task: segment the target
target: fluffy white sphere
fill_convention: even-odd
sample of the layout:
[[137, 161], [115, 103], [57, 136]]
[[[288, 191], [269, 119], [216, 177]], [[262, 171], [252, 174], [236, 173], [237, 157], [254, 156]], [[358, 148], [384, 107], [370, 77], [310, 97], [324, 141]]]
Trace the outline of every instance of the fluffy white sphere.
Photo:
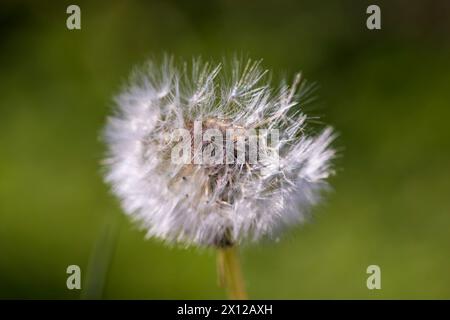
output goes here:
[[[159, 65], [151, 62], [143, 69], [134, 73], [127, 87], [115, 99], [117, 107], [113, 116], [109, 117], [105, 132], [105, 138], [108, 148], [106, 181], [111, 184], [113, 192], [118, 196], [126, 213], [139, 223], [149, 236], [159, 238], [171, 243], [195, 244], [201, 246], [226, 246], [246, 240], [257, 240], [264, 236], [274, 236], [286, 226], [303, 221], [313, 205], [319, 201], [322, 190], [327, 186], [326, 179], [333, 173], [330, 163], [335, 154], [330, 144], [334, 136], [331, 128], [325, 128], [321, 133], [311, 136], [307, 134], [307, 117], [302, 111], [302, 99], [307, 88], [297, 75], [292, 86], [281, 85], [278, 89], [271, 87], [265, 70], [261, 69], [259, 62], [233, 60], [222, 65], [211, 65], [195, 59], [192, 63], [176, 64], [168, 57]], [[276, 156], [258, 157], [258, 163], [212, 164], [181, 164], [172, 162], [171, 153], [176, 142], [170, 135], [175, 129], [183, 128], [191, 132], [195, 121], [200, 121], [202, 130], [214, 128], [224, 133], [226, 129], [278, 129], [279, 135], [276, 145], [259, 144], [258, 154], [267, 154]]]

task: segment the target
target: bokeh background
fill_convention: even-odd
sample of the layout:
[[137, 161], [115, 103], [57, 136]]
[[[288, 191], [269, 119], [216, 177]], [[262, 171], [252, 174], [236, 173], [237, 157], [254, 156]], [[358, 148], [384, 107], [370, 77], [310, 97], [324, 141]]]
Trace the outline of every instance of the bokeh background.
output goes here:
[[[47, 298], [70, 299], [87, 298], [192, 299], [226, 298], [223, 290], [217, 287], [214, 252], [207, 250], [168, 248], [155, 240], [144, 240], [144, 234], [123, 216], [118, 204], [102, 181], [100, 161], [104, 151], [99, 135], [111, 106], [112, 96], [117, 93], [133, 66], [143, 63], [148, 57], [166, 52], [186, 58], [199, 55], [217, 60], [235, 52], [263, 59], [264, 66], [288, 76], [299, 70], [318, 84], [317, 100], [308, 111], [336, 128], [340, 135], [335, 145], [342, 156], [335, 162], [339, 173], [332, 181], [333, 189], [323, 204], [317, 207], [312, 222], [288, 232], [277, 242], [243, 247], [242, 260], [250, 298], [309, 299], [450, 298], [450, 1], [223, 1], [28, 1], [1, 1], [0, 11], [0, 298]], [[365, 27], [368, 4], [379, 4], [382, 12], [382, 30], [370, 31]], [[82, 268], [82, 291], [66, 289], [66, 267], [73, 263]], [[69, 31], [66, 27], [66, 7], [74, 2], [81, 7], [81, 31]], [[380, 265], [382, 273], [382, 289], [370, 291], [366, 286], [366, 267], [372, 264]]]

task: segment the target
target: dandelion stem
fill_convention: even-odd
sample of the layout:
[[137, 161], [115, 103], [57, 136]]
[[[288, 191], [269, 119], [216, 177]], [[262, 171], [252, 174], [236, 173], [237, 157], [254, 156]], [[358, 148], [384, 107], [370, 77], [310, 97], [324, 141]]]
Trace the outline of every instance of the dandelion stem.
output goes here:
[[243, 300], [248, 299], [246, 291], [245, 286], [238, 255], [238, 250], [236, 246], [229, 246], [231, 247], [218, 248], [218, 274], [219, 284], [226, 286], [228, 294], [230, 299]]

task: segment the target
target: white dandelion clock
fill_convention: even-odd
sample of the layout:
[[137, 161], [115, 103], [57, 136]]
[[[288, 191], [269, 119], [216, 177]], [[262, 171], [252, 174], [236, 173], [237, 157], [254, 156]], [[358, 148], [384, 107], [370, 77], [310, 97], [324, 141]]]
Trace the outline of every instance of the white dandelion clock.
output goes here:
[[178, 66], [169, 58], [159, 65], [150, 62], [142, 71], [134, 73], [127, 88], [116, 99], [117, 108], [114, 115], [108, 119], [105, 136], [108, 147], [106, 180], [121, 201], [124, 211], [144, 229], [149, 237], [155, 237], [170, 243], [201, 246], [211, 246], [220, 249], [223, 269], [226, 274], [234, 270], [234, 275], [227, 276], [234, 298], [244, 298], [242, 283], [236, 271], [236, 261], [232, 255], [232, 248], [245, 241], [256, 241], [264, 237], [275, 237], [286, 227], [304, 221], [327, 187], [327, 178], [332, 174], [331, 161], [336, 153], [330, 146], [334, 136], [331, 128], [325, 128], [321, 133], [309, 135], [307, 116], [302, 112], [302, 103], [307, 87], [297, 75], [292, 86], [283, 85], [273, 89], [268, 80], [267, 72], [261, 68], [260, 62], [241, 62], [237, 60], [216, 66], [198, 60]]

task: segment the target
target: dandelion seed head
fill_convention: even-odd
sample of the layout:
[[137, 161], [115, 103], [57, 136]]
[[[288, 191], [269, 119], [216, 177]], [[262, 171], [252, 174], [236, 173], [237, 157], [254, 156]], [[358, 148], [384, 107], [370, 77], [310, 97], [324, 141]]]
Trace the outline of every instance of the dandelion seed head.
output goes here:
[[[190, 63], [177, 64], [170, 57], [159, 64], [150, 61], [147, 66], [133, 73], [129, 83], [115, 99], [115, 112], [108, 120], [104, 136], [108, 148], [105, 180], [111, 185], [113, 193], [120, 199], [124, 211], [144, 229], [149, 237], [155, 237], [171, 243], [204, 246], [225, 246], [246, 241], [256, 241], [267, 235], [278, 240], [279, 233], [287, 226], [302, 222], [307, 218], [312, 207], [320, 201], [322, 193], [327, 187], [327, 178], [333, 174], [331, 162], [336, 153], [330, 146], [334, 136], [333, 129], [327, 128], [315, 135], [309, 135], [307, 117], [302, 110], [302, 96], [306, 89], [299, 74], [291, 86], [272, 87], [260, 61], [245, 61], [235, 60], [216, 65], [205, 63], [198, 59]], [[246, 157], [243, 163], [228, 163], [225, 155], [221, 164], [174, 163], [170, 158], [174, 145], [179, 141], [171, 135], [174, 129], [181, 128], [193, 133], [196, 120], [202, 130], [209, 129], [224, 136], [224, 143], [229, 143], [235, 151], [247, 147], [248, 140], [241, 138], [247, 130], [256, 129], [264, 135], [263, 129], [277, 129], [280, 135], [276, 145], [258, 143], [258, 163], [250, 163]], [[216, 142], [201, 145], [201, 152]], [[189, 159], [199, 156], [193, 151]]]

